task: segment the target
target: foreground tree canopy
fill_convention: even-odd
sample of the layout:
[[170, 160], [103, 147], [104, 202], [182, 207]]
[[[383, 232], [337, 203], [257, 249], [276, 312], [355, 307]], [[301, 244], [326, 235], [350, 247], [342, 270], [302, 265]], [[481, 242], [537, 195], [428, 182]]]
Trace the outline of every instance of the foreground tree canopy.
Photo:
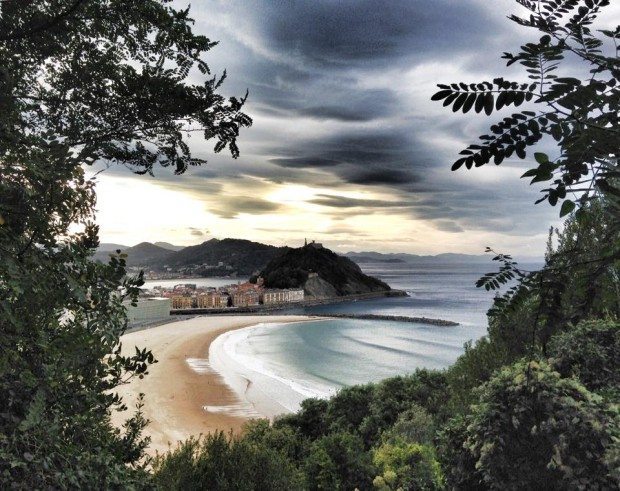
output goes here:
[[[481, 279], [479, 284], [495, 290], [512, 279], [518, 282], [490, 309], [488, 336], [470, 345], [452, 367], [443, 371], [423, 370], [377, 383], [343, 389], [329, 401], [307, 399], [299, 412], [274, 421], [253, 421], [242, 436], [233, 438], [220, 433], [186, 443], [153, 461], [152, 473], [144, 467], [144, 421], [138, 408], [120, 431], [110, 424], [111, 411], [123, 407], [112, 389], [132, 377], [145, 375], [154, 355], [138, 348], [132, 356], [121, 355], [119, 340], [127, 324], [123, 299], [135, 300], [142, 278], [127, 277], [123, 256], [113, 256], [106, 266], [90, 260], [98, 244], [93, 183], [85, 177], [84, 166], [97, 161], [128, 166], [138, 173], [153, 172], [157, 165], [172, 166], [178, 174], [199, 163], [182, 139], [183, 132], [197, 130], [213, 141], [216, 153], [226, 148], [236, 157], [238, 131], [252, 122], [241, 110], [244, 99], [225, 99], [216, 92], [223, 79], [211, 77], [202, 57], [215, 43], [192, 33], [188, 11], [175, 11], [167, 0], [26, 0], [0, 3], [0, 359], [0, 488], [45, 489], [159, 488], [164, 489], [533, 489], [615, 489], [620, 487], [620, 428], [618, 398], [620, 287], [618, 208], [618, 62], [616, 44], [620, 29], [599, 33], [615, 50], [609, 54], [590, 28], [609, 0], [517, 0], [531, 15], [513, 21], [542, 31], [542, 39], [505, 58], [522, 64], [533, 81], [525, 84], [496, 79], [493, 83], [444, 85], [435, 97], [456, 110], [488, 112], [529, 101], [546, 107], [542, 112], [517, 112], [492, 128], [479, 145], [469, 147], [454, 167], [481, 165], [515, 155], [526, 158], [526, 149], [548, 135], [558, 141], [559, 157], [536, 154], [538, 166], [525, 174], [537, 181], [551, 181], [542, 199], [559, 204], [567, 218], [562, 231], [552, 231], [544, 269], [531, 273], [520, 270], [508, 255], [496, 255], [502, 269]], [[588, 79], [554, 78], [556, 65], [567, 52], [584, 60], [591, 71]]]
[[[505, 117], [490, 128], [491, 133], [480, 137], [480, 143], [469, 145], [453, 165], [453, 169], [478, 167], [492, 162], [498, 165], [513, 155], [525, 160], [528, 147], [537, 145], [546, 134], [558, 142], [561, 150], [558, 156], [551, 157], [541, 152], [534, 154], [538, 165], [522, 175], [532, 178], [531, 183], [544, 182], [549, 184], [539, 201], [547, 201], [554, 206], [561, 201], [561, 216], [570, 213], [575, 207], [575, 201], [583, 204], [598, 193], [604, 193], [616, 198], [620, 197], [619, 179], [620, 133], [619, 123], [620, 103], [620, 25], [614, 30], [600, 30], [593, 27], [598, 17], [610, 4], [610, 0], [537, 0], [517, 0], [530, 14], [526, 16], [511, 15], [510, 19], [519, 24], [540, 31], [543, 35], [538, 41], [524, 45], [518, 54], [504, 53], [509, 66], [517, 62], [525, 68], [529, 82], [517, 82], [498, 77], [491, 82], [439, 84], [440, 90], [432, 97], [457, 112], [483, 111], [488, 115], [511, 106], [517, 108], [531, 102], [538, 104], [530, 110], [519, 111]], [[563, 62], [569, 63], [577, 58], [585, 67], [583, 78], [561, 74]]]
[[97, 162], [126, 165], [138, 173], [153, 172], [155, 165], [172, 166], [176, 174], [205, 161], [194, 157], [182, 138], [184, 131], [200, 131], [206, 139], [215, 139], [215, 152], [228, 148], [234, 158], [238, 155], [237, 139], [240, 128], [251, 124], [251, 119], [241, 111], [245, 99], [224, 98], [216, 92], [224, 79], [211, 76], [202, 56], [217, 44], [192, 32], [188, 10], [174, 10], [167, 0], [27, 0], [0, 4], [0, 333], [0, 488], [94, 488], [123, 487], [143, 481], [137, 469], [145, 443], [139, 436], [144, 423], [139, 412], [128, 420], [124, 431], [112, 429], [110, 411], [123, 406], [110, 390], [133, 376], [143, 376], [154, 355], [140, 349], [131, 357], [120, 356], [119, 336], [127, 326], [123, 298], [135, 298], [141, 278], [127, 278], [123, 257], [114, 257], [108, 265], [95, 264], [90, 258], [98, 243], [97, 228], [93, 221], [95, 198], [93, 183], [85, 177], [84, 166]]

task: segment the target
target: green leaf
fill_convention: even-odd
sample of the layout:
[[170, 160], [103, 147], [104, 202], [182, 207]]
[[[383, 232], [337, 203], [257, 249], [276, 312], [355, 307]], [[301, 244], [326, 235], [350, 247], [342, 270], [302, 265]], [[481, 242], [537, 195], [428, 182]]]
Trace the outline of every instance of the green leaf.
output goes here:
[[534, 155], [536, 161], [540, 164], [544, 164], [549, 162], [549, 159], [546, 153], [536, 152]]
[[574, 202], [570, 200], [565, 200], [562, 204], [560, 212], [560, 217], [564, 217], [570, 213], [574, 210], [576, 206]]

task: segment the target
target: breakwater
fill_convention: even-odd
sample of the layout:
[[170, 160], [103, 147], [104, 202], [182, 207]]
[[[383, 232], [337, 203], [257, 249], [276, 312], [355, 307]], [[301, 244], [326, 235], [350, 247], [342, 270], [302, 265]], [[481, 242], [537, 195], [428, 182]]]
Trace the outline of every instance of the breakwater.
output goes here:
[[169, 314], [174, 315], [218, 314], [259, 314], [275, 312], [292, 308], [334, 304], [362, 300], [386, 297], [403, 297], [408, 296], [406, 292], [401, 290], [390, 290], [388, 291], [373, 292], [326, 298], [306, 299], [300, 302], [276, 304], [272, 305], [257, 305], [244, 307], [202, 308], [174, 309]]
[[419, 323], [445, 327], [451, 327], [457, 326], [461, 325], [457, 322], [447, 320], [421, 317], [397, 316], [373, 314], [347, 314], [343, 313], [331, 314], [328, 313], [324, 314], [313, 314], [318, 317], [369, 320], [381, 320], [402, 322]]

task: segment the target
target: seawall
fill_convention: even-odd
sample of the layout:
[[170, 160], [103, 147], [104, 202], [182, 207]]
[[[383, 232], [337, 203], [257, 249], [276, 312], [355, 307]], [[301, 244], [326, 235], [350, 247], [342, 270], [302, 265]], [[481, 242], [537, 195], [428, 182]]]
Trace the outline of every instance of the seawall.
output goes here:
[[419, 323], [445, 327], [452, 327], [461, 325], [457, 322], [447, 320], [421, 317], [398, 316], [374, 314], [354, 314], [339, 313], [335, 314], [313, 314], [320, 317], [354, 319], [367, 320], [381, 320], [402, 322]]

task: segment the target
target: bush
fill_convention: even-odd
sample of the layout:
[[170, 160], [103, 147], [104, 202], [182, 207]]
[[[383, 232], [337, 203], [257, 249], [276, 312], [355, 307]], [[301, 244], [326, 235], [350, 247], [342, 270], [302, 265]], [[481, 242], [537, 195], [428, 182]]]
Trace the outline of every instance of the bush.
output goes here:
[[398, 441], [402, 441], [408, 443], [422, 443], [431, 444], [435, 434], [435, 424], [431, 415], [422, 407], [414, 403], [409, 409], [399, 415], [396, 422], [389, 430], [385, 431], [382, 437], [384, 442], [391, 443]]
[[[609, 465], [605, 464], [612, 446], [611, 432], [618, 432], [618, 416], [613, 414], [603, 405], [600, 397], [589, 392], [576, 380], [563, 378], [545, 362], [519, 362], [503, 369], [480, 389], [480, 402], [475, 405], [460, 448], [458, 441], [451, 457], [451, 463], [470, 465], [472, 459], [483, 483], [492, 489], [589, 489], [612, 488], [618, 485], [610, 474]], [[471, 473], [472, 469], [448, 469], [450, 482], [458, 481], [459, 477]], [[459, 455], [460, 451], [470, 455]]]
[[288, 459], [276, 450], [254, 444], [249, 440], [226, 437], [221, 431], [199, 439], [191, 439], [181, 444], [174, 450], [162, 456], [157, 456], [153, 462], [154, 479], [158, 488], [165, 490], [201, 490], [205, 489], [222, 490], [286, 490], [305, 489], [302, 475]]
[[616, 391], [616, 396], [620, 385], [620, 322], [598, 320], [579, 323], [577, 327], [566, 332], [553, 337], [550, 344], [551, 361], [553, 368], [560, 372], [564, 377], [575, 376], [591, 391]]
[[511, 354], [503, 347], [502, 343], [490, 341], [488, 337], [483, 337], [477, 341], [473, 346], [471, 342], [465, 343], [465, 351], [447, 371], [446, 375], [450, 388], [450, 407], [453, 413], [466, 413], [471, 405], [476, 399], [473, 389], [490, 379], [494, 371], [502, 366], [511, 362]]
[[439, 464], [436, 458], [434, 450], [431, 446], [415, 443], [409, 443], [402, 441], [391, 443], [385, 443], [373, 452], [373, 462], [380, 473], [373, 481], [374, 487], [383, 490], [411, 489], [416, 490], [437, 490], [444, 489], [444, 478]]
[[327, 424], [325, 420], [328, 402], [324, 400], [311, 398], [302, 401], [300, 410], [297, 413], [280, 417], [274, 423], [274, 427], [281, 427], [288, 426], [305, 436], [311, 439], [315, 439], [326, 434], [327, 430]]
[[310, 451], [305, 463], [305, 468], [309, 489], [316, 490], [321, 489], [334, 490], [370, 489], [372, 483], [372, 476], [376, 474], [370, 456], [364, 449], [363, 443], [359, 437], [346, 433], [332, 433], [317, 440], [310, 446]]

